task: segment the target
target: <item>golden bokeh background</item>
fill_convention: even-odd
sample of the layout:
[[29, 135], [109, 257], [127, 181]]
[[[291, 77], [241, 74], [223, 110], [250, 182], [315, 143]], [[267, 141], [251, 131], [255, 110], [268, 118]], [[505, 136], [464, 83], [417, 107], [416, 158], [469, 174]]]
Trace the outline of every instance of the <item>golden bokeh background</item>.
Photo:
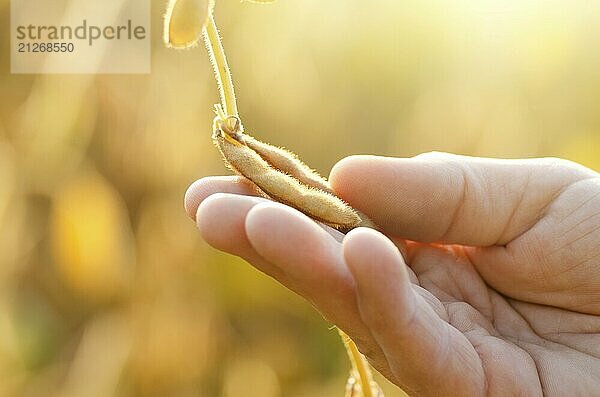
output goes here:
[[[211, 109], [218, 96], [204, 48], [178, 52], [164, 48], [161, 39], [162, 0], [152, 1], [153, 50], [151, 75], [11, 75], [9, 55], [10, 1], [0, 0], [0, 253], [0, 396], [104, 397], [109, 396], [256, 396], [265, 397], [342, 396], [349, 365], [336, 332], [304, 301], [234, 257], [215, 251], [202, 241], [182, 208], [182, 197], [189, 183], [203, 176], [227, 173], [210, 141]], [[218, 0], [216, 11], [235, 80], [240, 109], [246, 128], [261, 139], [291, 148], [324, 175], [339, 158], [358, 153], [404, 156], [435, 150], [482, 156], [509, 157], [561, 156], [600, 170], [600, 2], [511, 0], [340, 1], [282, 0], [272, 6]], [[387, 396], [401, 395], [388, 384], [383, 384]]]

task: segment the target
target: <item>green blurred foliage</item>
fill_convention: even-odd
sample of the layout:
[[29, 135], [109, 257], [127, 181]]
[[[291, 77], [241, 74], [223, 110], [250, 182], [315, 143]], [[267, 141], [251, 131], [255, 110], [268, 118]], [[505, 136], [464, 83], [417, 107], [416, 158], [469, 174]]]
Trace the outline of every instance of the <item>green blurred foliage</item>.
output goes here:
[[[213, 250], [201, 241], [182, 207], [183, 192], [191, 182], [204, 175], [227, 173], [210, 141], [211, 107], [218, 97], [204, 48], [176, 52], [163, 47], [160, 37], [163, 0], [153, 1], [153, 50], [151, 75], [10, 75], [9, 70], [9, 0], [0, 0], [0, 54], [0, 235], [0, 396], [293, 396], [342, 396], [348, 365], [336, 332], [305, 302], [238, 259]], [[404, 157], [435, 149], [479, 156], [512, 157], [561, 156], [600, 170], [600, 52], [600, 2], [557, 1], [353, 1], [281, 0], [270, 7], [220, 0], [216, 9], [237, 88], [240, 110], [247, 129], [260, 139], [293, 149], [324, 175], [338, 159], [356, 152]], [[398, 395], [388, 383], [383, 385], [388, 396]]]

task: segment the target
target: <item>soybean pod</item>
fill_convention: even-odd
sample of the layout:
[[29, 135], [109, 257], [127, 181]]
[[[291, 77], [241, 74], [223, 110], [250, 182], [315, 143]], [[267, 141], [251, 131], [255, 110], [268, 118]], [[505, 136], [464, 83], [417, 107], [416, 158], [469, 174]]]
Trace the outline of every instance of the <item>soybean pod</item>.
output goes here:
[[294, 155], [286, 150], [263, 143], [242, 132], [240, 124], [236, 117], [229, 117], [224, 120], [217, 116], [214, 123], [213, 140], [223, 156], [224, 160], [233, 171], [245, 177], [251, 181], [266, 195], [274, 200], [295, 208], [312, 218], [331, 226], [346, 231], [363, 224], [370, 225], [352, 207], [333, 194], [327, 182], [303, 163]]

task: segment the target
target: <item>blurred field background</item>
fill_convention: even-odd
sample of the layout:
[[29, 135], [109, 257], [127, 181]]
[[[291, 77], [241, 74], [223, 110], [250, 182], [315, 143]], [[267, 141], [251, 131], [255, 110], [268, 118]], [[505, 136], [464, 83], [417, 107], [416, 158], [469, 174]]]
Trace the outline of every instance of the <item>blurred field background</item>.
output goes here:
[[[187, 185], [201, 176], [227, 173], [210, 141], [211, 109], [218, 96], [204, 49], [177, 52], [164, 48], [161, 39], [162, 0], [153, 0], [153, 50], [151, 75], [9, 75], [9, 0], [0, 0], [0, 256], [0, 396], [104, 397], [109, 396], [262, 396], [341, 396], [349, 366], [337, 334], [305, 302], [234, 257], [217, 252], [201, 241], [181, 205]], [[360, 153], [409, 157], [431, 149], [480, 156], [513, 157], [561, 156], [600, 170], [600, 2], [540, 0], [468, 1], [347, 1], [281, 0], [273, 6], [259, 6], [232, 0], [218, 0], [216, 12], [236, 84], [241, 114], [247, 129], [266, 141], [289, 147], [324, 174], [343, 156]], [[400, 395], [385, 383], [386, 396]]]

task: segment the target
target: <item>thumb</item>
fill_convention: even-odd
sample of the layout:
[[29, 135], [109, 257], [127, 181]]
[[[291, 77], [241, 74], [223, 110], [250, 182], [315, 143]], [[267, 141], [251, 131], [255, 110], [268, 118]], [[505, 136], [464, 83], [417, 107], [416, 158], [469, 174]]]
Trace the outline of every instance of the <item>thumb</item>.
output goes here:
[[566, 186], [583, 179], [598, 176], [595, 172], [569, 161], [557, 159], [502, 160], [462, 156], [440, 153], [430, 153], [412, 158], [399, 158], [368, 156], [352, 156], [339, 161], [331, 171], [330, 182], [336, 194], [367, 215], [387, 233], [407, 239], [424, 242], [439, 242], [483, 246], [507, 243], [531, 227], [543, 214], [546, 207]]

